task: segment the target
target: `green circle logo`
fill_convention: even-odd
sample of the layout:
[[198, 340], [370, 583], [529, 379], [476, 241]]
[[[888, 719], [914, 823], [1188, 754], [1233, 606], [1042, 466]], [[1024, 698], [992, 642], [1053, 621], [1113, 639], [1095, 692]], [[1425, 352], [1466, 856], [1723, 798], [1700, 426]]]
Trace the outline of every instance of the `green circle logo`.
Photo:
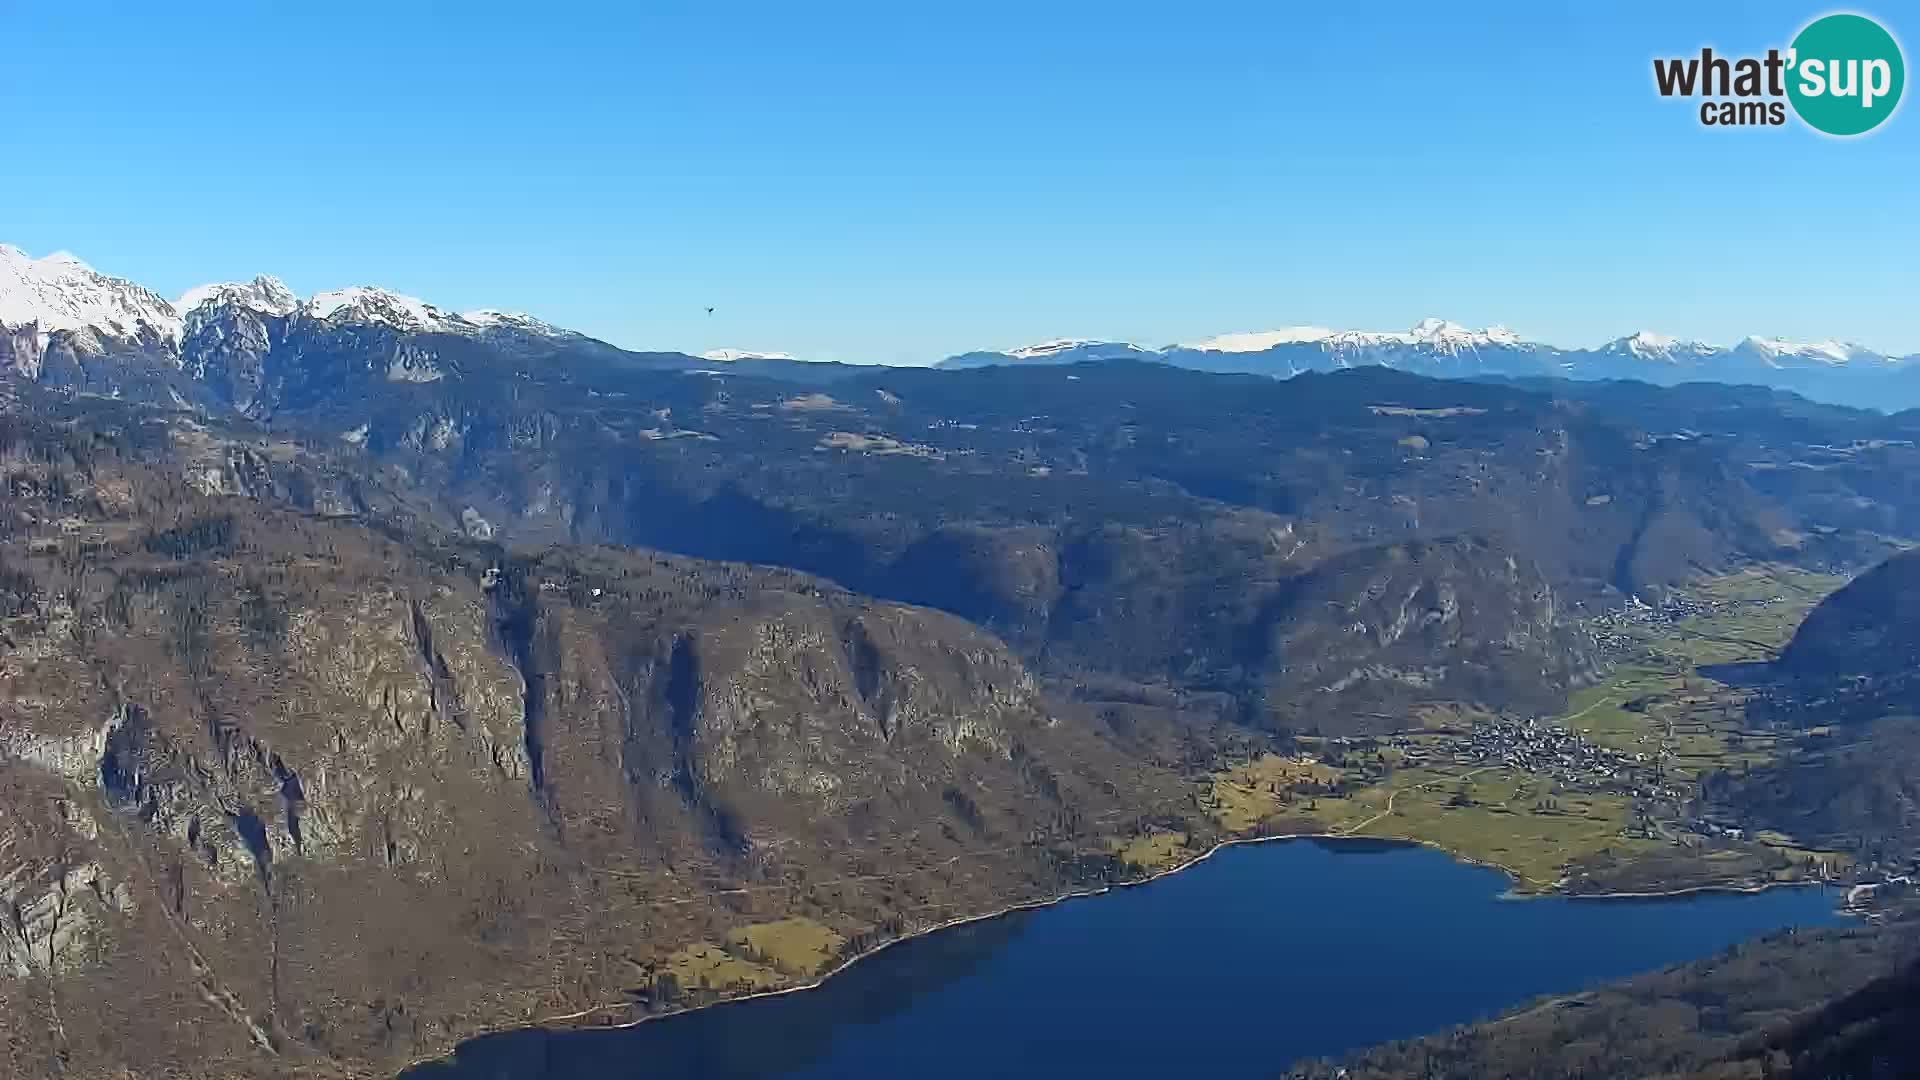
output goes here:
[[1856, 14], [1832, 14], [1811, 22], [1794, 38], [1789, 55], [1788, 97], [1797, 115], [1814, 129], [1835, 136], [1857, 136], [1878, 126], [1896, 110], [1904, 85], [1904, 60], [1898, 44], [1888, 31], [1871, 19]]

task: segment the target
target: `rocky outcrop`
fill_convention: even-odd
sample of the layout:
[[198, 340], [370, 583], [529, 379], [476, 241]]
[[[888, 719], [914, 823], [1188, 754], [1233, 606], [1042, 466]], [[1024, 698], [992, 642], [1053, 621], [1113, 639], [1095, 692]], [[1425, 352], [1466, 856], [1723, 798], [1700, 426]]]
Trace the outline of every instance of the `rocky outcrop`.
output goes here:
[[[107, 936], [123, 930], [137, 900], [128, 884], [102, 865], [106, 858], [97, 846], [98, 826], [88, 812], [73, 802], [58, 798], [63, 789], [18, 763], [0, 757], [0, 790], [13, 797], [5, 799], [7, 817], [0, 825], [0, 980], [55, 979], [99, 964]], [[30, 793], [54, 797], [41, 802], [27, 797]]]
[[30, 322], [16, 327], [0, 326], [0, 372], [10, 373], [28, 380], [39, 379], [44, 360], [44, 340], [37, 323]]
[[284, 332], [285, 316], [249, 304], [211, 304], [198, 309], [186, 319], [181, 350], [183, 371], [204, 383], [240, 413], [252, 416], [265, 403], [261, 398], [267, 382], [269, 356]]
[[1397, 730], [1418, 725], [1421, 710], [1438, 704], [1490, 702], [1514, 710], [1553, 708], [1595, 670], [1594, 645], [1562, 611], [1554, 588], [1539, 571], [1477, 539], [1460, 538], [1361, 551], [1328, 560], [1288, 585], [1274, 600], [1265, 699], [1278, 721], [1297, 730], [1339, 716], [1358, 718], [1372, 730]]

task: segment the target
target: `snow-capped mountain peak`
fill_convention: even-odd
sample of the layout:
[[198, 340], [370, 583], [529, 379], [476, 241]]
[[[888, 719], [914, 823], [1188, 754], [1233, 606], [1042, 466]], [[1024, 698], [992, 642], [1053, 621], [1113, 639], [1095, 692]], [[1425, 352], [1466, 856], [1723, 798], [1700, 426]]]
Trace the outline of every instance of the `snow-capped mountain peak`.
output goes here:
[[90, 331], [101, 339], [152, 344], [177, 340], [182, 322], [171, 304], [152, 292], [129, 281], [101, 274], [65, 251], [36, 259], [15, 247], [0, 245], [0, 326], [19, 328], [34, 324], [43, 338], [57, 331]]
[[378, 323], [403, 331], [428, 331], [452, 329], [466, 320], [419, 299], [374, 286], [357, 286], [316, 294], [301, 306], [301, 314], [320, 321]]
[[497, 327], [506, 327], [535, 330], [553, 333], [560, 333], [559, 328], [524, 313], [508, 312], [491, 309], [479, 309], [462, 313], [459, 317], [472, 325], [484, 328]]
[[[57, 251], [38, 260], [43, 266], [52, 271], [62, 273], [94, 275], [98, 273], [91, 266], [70, 252], [64, 251]], [[17, 249], [13, 249], [16, 254], [24, 254]]]
[[1164, 351], [1145, 348], [1131, 343], [1101, 339], [1073, 338], [1058, 338], [1000, 351], [980, 351], [949, 357], [938, 365], [949, 368], [969, 368], [1009, 363], [1046, 366], [1070, 364], [1091, 361], [1164, 359]]
[[769, 352], [731, 349], [710, 349], [700, 354], [701, 359], [719, 362], [731, 362], [745, 360], [794, 360], [794, 355], [783, 352]]
[[1410, 344], [1425, 345], [1452, 351], [1490, 346], [1518, 345], [1521, 340], [1516, 332], [1497, 324], [1481, 330], [1473, 330], [1455, 322], [1431, 317], [1422, 320], [1406, 333]]
[[1441, 318], [1430, 317], [1422, 320], [1409, 330], [1408, 335], [1417, 340], [1435, 341], [1466, 337], [1472, 333], [1463, 326]]
[[174, 302], [174, 307], [184, 318], [200, 307], [210, 304], [227, 304], [262, 313], [281, 316], [289, 315], [299, 307], [300, 300], [284, 283], [269, 275], [261, 275], [246, 283], [217, 283], [200, 286], [189, 290]]
[[1333, 337], [1336, 332], [1328, 328], [1313, 326], [1292, 326], [1269, 331], [1238, 332], [1219, 335], [1179, 347], [1209, 352], [1236, 353], [1262, 352], [1283, 345], [1321, 342]]
[[405, 332], [469, 335], [506, 331], [546, 338], [578, 336], [526, 314], [487, 309], [456, 313], [417, 298], [378, 287], [362, 286], [319, 293], [299, 306], [300, 315], [331, 324], [374, 323]]
[[1797, 360], [1838, 367], [1855, 360], [1870, 361], [1891, 359], [1874, 351], [1855, 344], [1834, 340], [1815, 342], [1795, 342], [1780, 338], [1749, 336], [1735, 349], [1757, 357], [1770, 366], [1782, 366]]
[[376, 323], [407, 332], [477, 333], [491, 331], [512, 331], [544, 337], [561, 337], [570, 333], [526, 314], [484, 309], [461, 313], [447, 312], [430, 303], [383, 288], [362, 286], [320, 293], [304, 302], [279, 279], [262, 274], [249, 282], [208, 284], [186, 291], [173, 305], [190, 326], [196, 322], [195, 312], [230, 307], [273, 316], [301, 315], [315, 320], [332, 323]]
[[1683, 339], [1651, 331], [1644, 330], [1610, 342], [1599, 350], [1603, 354], [1628, 356], [1637, 359], [1672, 363], [1688, 359], [1697, 359], [1718, 352], [1718, 347], [1696, 341]]
[[1091, 339], [1060, 338], [1008, 350], [1005, 355], [1018, 359], [1025, 360], [1045, 358], [1076, 349], [1105, 343]]

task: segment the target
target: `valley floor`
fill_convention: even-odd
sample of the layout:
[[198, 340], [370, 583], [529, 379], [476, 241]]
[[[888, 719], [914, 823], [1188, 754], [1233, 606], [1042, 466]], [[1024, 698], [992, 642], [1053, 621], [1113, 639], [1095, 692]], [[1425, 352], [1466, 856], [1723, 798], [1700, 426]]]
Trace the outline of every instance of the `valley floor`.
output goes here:
[[[1844, 853], [1810, 849], [1781, 834], [1751, 829], [1704, 809], [1700, 796], [1701, 779], [1717, 772], [1737, 773], [1780, 760], [1825, 734], [1748, 730], [1742, 707], [1750, 691], [1737, 685], [1739, 667], [1771, 661], [1811, 607], [1845, 582], [1843, 578], [1782, 567], [1759, 567], [1698, 582], [1657, 608], [1637, 606], [1590, 621], [1612, 664], [1603, 680], [1575, 694], [1559, 716], [1526, 718], [1434, 713], [1400, 734], [1358, 739], [1301, 739], [1304, 752], [1293, 759], [1267, 754], [1215, 773], [1200, 801], [1215, 824], [1228, 835], [1279, 831], [1415, 841], [1508, 872], [1519, 892], [1655, 894], [1705, 888], [1749, 888], [1830, 879], [1849, 869]], [[1193, 857], [1180, 836], [1163, 833], [1130, 838], [1119, 845], [1124, 857], [1146, 868], [1164, 868]]]

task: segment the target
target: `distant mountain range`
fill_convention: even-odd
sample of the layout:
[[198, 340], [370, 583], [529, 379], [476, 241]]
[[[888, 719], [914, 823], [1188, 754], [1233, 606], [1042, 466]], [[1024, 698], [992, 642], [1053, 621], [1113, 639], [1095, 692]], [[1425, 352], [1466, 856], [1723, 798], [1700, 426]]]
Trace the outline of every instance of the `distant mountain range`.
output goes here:
[[[696, 356], [677, 352], [632, 352], [528, 316], [493, 310], [454, 312], [382, 288], [360, 286], [300, 298], [274, 277], [200, 286], [171, 301], [135, 283], [105, 275], [64, 252], [37, 259], [0, 244], [0, 373], [122, 394], [141, 382], [190, 400], [206, 396], [251, 415], [268, 409], [290, 387], [322, 377], [315, 360], [347, 350], [359, 358], [344, 375], [413, 383], [441, 379], [475, 349], [519, 357], [560, 355], [597, 362], [697, 370], [717, 365], [774, 377], [791, 374], [800, 361], [788, 353], [714, 349]], [[1730, 347], [1683, 340], [1644, 331], [1593, 348], [1567, 349], [1527, 340], [1500, 325], [1477, 330], [1440, 319], [1428, 319], [1403, 332], [1341, 330], [1312, 326], [1218, 335], [1201, 341], [1156, 348], [1125, 342], [1065, 338], [1002, 351], [971, 351], [940, 360], [939, 368], [1065, 364], [1112, 360], [1155, 362], [1193, 370], [1288, 377], [1310, 372], [1376, 365], [1440, 377], [1631, 379], [1664, 385], [1695, 381], [1763, 385], [1830, 403], [1886, 409], [1920, 407], [1920, 355], [1899, 357], [1840, 340], [1806, 343], [1754, 336]], [[809, 381], [830, 377], [819, 365], [807, 365]]]
[[940, 367], [971, 368], [994, 365], [1062, 364], [1119, 359], [1155, 361], [1201, 371], [1261, 374], [1284, 378], [1307, 372], [1375, 365], [1440, 377], [1554, 377], [1586, 380], [1633, 379], [1663, 385], [1697, 381], [1760, 385], [1799, 392], [1815, 400], [1866, 407], [1903, 408], [1920, 404], [1920, 355], [1897, 357], [1844, 341], [1800, 342], [1754, 336], [1727, 347], [1642, 331], [1590, 349], [1568, 349], [1526, 340], [1501, 325], [1477, 330], [1432, 317], [1401, 333], [1298, 326], [1269, 331], [1225, 334], [1194, 343], [1151, 348], [1125, 342], [1067, 339], [1001, 351], [975, 351], [946, 358]]

